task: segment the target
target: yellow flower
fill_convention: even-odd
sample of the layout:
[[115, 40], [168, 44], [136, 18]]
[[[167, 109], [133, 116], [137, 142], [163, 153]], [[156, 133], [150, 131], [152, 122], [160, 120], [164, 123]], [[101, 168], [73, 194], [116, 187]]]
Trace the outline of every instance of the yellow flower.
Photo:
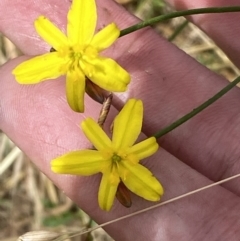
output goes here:
[[35, 57], [22, 63], [13, 70], [13, 73], [20, 84], [35, 84], [50, 79], [54, 79], [62, 75], [66, 75], [66, 91], [68, 103], [73, 110], [80, 112], [84, 112], [85, 76], [98, 86], [108, 91], [119, 92], [125, 91], [130, 80], [130, 74], [120, 66], [112, 59], [100, 56], [98, 53], [107, 48], [115, 42], [119, 36], [120, 30], [113, 22], [94, 35], [97, 21], [97, 14], [96, 5], [94, 0], [73, 0], [71, 7], [68, 13], [67, 36], [44, 16], [40, 16], [35, 22], [35, 26], [36, 30], [41, 37], [57, 51]]
[[103, 173], [98, 195], [98, 199], [101, 209], [108, 211], [111, 209], [119, 183], [122, 181], [129, 190], [146, 199], [152, 201], [158, 201], [163, 193], [163, 188], [159, 182], [146, 167], [142, 166], [139, 161], [154, 154], [158, 150], [158, 145], [154, 136], [134, 145], [141, 131], [143, 115], [143, 107], [142, 100], [130, 99], [115, 119], [113, 133], [111, 141], [107, 135], [93, 119], [89, 118], [82, 122], [81, 126], [85, 135], [93, 144], [96, 150], [85, 150], [73, 151], [55, 159], [51, 163], [52, 171], [63, 174], [88, 175], [92, 175], [99, 172]]

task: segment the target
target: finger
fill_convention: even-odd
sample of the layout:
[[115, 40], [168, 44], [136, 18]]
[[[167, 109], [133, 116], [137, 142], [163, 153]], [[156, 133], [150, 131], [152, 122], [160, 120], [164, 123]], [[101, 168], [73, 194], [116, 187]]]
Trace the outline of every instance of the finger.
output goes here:
[[[142, 99], [146, 107], [145, 112], [144, 132], [148, 135], [152, 134], [163, 127], [169, 124], [190, 111], [217, 92], [226, 85], [226, 81], [200, 65], [195, 61], [172, 45], [164, 40], [148, 29], [149, 30], [143, 30], [122, 38], [110, 49], [105, 53], [115, 58], [131, 73], [132, 79], [128, 92], [118, 95], [119, 101], [115, 100], [114, 104], [118, 108], [122, 107], [122, 102], [129, 97], [134, 97]], [[238, 159], [239, 155], [238, 141], [240, 136], [240, 131], [234, 128], [239, 125], [239, 90], [236, 89], [201, 114], [160, 140], [161, 145], [177, 157], [213, 180], [217, 180], [239, 171]], [[136, 19], [127, 14], [111, 1], [98, 1], [101, 14], [101, 19], [108, 21], [116, 20], [117, 24], [121, 22], [120, 26], [132, 24]], [[20, 27], [11, 25], [11, 38], [16, 37]], [[239, 186], [235, 183], [228, 187], [235, 192], [239, 193]], [[62, 17], [62, 26], [65, 22], [66, 12], [64, 16], [57, 12], [57, 16], [58, 22]], [[3, 17], [4, 21], [0, 22], [0, 26], [8, 26], [11, 21]], [[15, 9], [20, 17], [24, 14], [20, 5], [20, 10]], [[39, 40], [41, 52], [45, 48], [43, 42]], [[47, 16], [51, 16], [52, 12], [48, 6]], [[26, 51], [28, 46], [22, 44], [22, 50]], [[31, 35], [31, 31], [26, 30], [26, 36]], [[38, 4], [38, 2], [34, 2], [35, 9]], [[23, 43], [19, 40], [16, 39], [17, 43]], [[37, 43], [31, 39], [33, 45]], [[23, 40], [25, 35], [22, 34]]]
[[[240, 14], [238, 11], [237, 13], [211, 14], [204, 14], [191, 16], [189, 19], [198, 26], [205, 32], [206, 32], [208, 36], [212, 38], [217, 45], [221, 48], [238, 67], [240, 66], [239, 42], [240, 32], [238, 25]], [[240, 6], [240, 0], [236, 0], [224, 1], [220, 0], [204, 1], [206, 0], [197, 1], [185, 0], [181, 1], [175, 0], [168, 0], [169, 3], [179, 10], [187, 9], [202, 8], [214, 7], [235, 6]]]
[[[100, 210], [97, 201], [97, 193], [100, 180], [100, 176], [82, 177], [54, 174], [50, 169], [50, 161], [57, 156], [72, 150], [89, 148], [90, 144], [82, 134], [79, 128], [79, 122], [83, 119], [84, 115], [97, 117], [96, 111], [100, 106], [89, 99], [85, 114], [77, 114], [71, 111], [66, 102], [64, 95], [64, 80], [55, 80], [32, 86], [25, 87], [17, 84], [11, 74], [11, 69], [23, 59], [16, 59], [1, 68], [0, 75], [4, 77], [0, 79], [1, 90], [0, 94], [2, 98], [0, 102], [1, 110], [0, 126], [19, 147], [31, 158], [41, 171], [51, 178], [57, 186], [63, 190], [71, 199], [99, 223], [105, 222], [143, 208], [153, 204], [134, 196], [132, 208], [126, 209], [116, 202], [111, 212], [107, 213]], [[114, 224], [106, 228], [110, 235], [116, 240], [170, 240], [230, 240], [239, 239], [240, 211], [240, 202], [238, 197], [221, 187], [217, 187], [177, 202]], [[165, 194], [162, 201], [166, 200], [208, 184], [211, 182], [172, 156], [162, 149], [158, 153], [144, 162], [144, 163], [162, 183], [165, 189]], [[117, 111], [112, 107], [110, 117], [115, 116]], [[107, 119], [110, 126], [111, 119]]]

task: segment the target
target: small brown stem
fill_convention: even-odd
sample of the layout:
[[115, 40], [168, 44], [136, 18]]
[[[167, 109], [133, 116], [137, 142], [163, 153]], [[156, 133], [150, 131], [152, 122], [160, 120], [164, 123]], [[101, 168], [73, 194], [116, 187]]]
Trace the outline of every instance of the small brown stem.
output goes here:
[[101, 111], [100, 112], [98, 120], [98, 124], [99, 124], [102, 129], [105, 122], [107, 117], [110, 110], [111, 105], [113, 97], [113, 95], [111, 92], [104, 100]]

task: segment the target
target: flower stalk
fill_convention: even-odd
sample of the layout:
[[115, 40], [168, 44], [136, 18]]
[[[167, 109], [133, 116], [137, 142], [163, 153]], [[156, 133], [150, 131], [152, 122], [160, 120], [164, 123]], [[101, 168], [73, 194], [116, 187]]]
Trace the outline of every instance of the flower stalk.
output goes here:
[[124, 36], [131, 33], [141, 29], [145, 27], [154, 25], [155, 23], [167, 20], [174, 18], [187, 16], [192, 15], [202, 14], [217, 13], [225, 13], [240, 12], [240, 6], [230, 6], [228, 7], [220, 7], [204, 8], [194, 9], [179, 11], [172, 12], [167, 14], [161, 15], [139, 23], [131, 26], [125, 29], [121, 30], [120, 35], [120, 37]]
[[230, 83], [216, 94], [208, 100], [203, 103], [194, 109], [190, 112], [179, 119], [168, 126], [164, 128], [152, 136], [159, 138], [165, 135], [184, 123], [205, 109], [219, 99], [234, 87], [239, 83], [240, 83], [240, 76]]

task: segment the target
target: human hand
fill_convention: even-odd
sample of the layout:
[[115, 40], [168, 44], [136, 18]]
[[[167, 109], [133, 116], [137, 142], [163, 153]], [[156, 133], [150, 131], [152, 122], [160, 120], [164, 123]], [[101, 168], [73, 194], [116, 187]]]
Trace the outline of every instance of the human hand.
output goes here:
[[[0, 127], [34, 162], [45, 174], [75, 202], [99, 223], [107, 221], [154, 204], [133, 196], [133, 207], [127, 210], [116, 202], [110, 213], [99, 210], [97, 196], [100, 176], [86, 177], [67, 176], [54, 174], [50, 169], [50, 160], [71, 150], [89, 148], [89, 143], [83, 135], [78, 124], [87, 116], [97, 117], [101, 107], [86, 96], [86, 110], [84, 114], [74, 113], [67, 105], [65, 95], [65, 77], [35, 85], [28, 86], [18, 85], [11, 73], [12, 69], [21, 62], [29, 57], [23, 56], [1, 67], [0, 94]], [[115, 59], [131, 73], [132, 80], [127, 92], [115, 95], [108, 125], [127, 99], [131, 97], [142, 99], [145, 107], [143, 133], [149, 136], [193, 109], [226, 85], [227, 81], [208, 70], [148, 28], [120, 38], [105, 54]], [[161, 147], [158, 153], [144, 162], [165, 187], [165, 194], [161, 200], [166, 200], [216, 181], [239, 172], [239, 152], [238, 143], [240, 132], [238, 127], [240, 110], [239, 106], [240, 90], [236, 88], [206, 110], [183, 125], [159, 140]], [[110, 235], [117, 240], [204, 240], [231, 240], [239, 238], [239, 186], [236, 181], [214, 188], [176, 202], [106, 227]], [[35, 55], [47, 52], [50, 48], [37, 36], [32, 22], [40, 15], [45, 15], [64, 30], [69, 2], [60, 3], [56, 0], [49, 1], [17, 1], [11, 2], [2, 0], [0, 7], [1, 15], [0, 30], [9, 38], [27, 55]], [[232, 14], [204, 15], [195, 16], [191, 18], [206, 31], [232, 59], [236, 65], [240, 64], [238, 52], [240, 31], [237, 24], [239, 13]], [[101, 0], [97, 2], [99, 13], [99, 28], [113, 21], [122, 29], [136, 23], [137, 19], [131, 16], [113, 2]], [[181, 2], [172, 0], [171, 3], [179, 8], [211, 7], [201, 0], [196, 4], [186, 0]], [[212, 6], [221, 6], [221, 1], [211, 1]], [[237, 5], [238, 1], [232, 1], [227, 4]]]

